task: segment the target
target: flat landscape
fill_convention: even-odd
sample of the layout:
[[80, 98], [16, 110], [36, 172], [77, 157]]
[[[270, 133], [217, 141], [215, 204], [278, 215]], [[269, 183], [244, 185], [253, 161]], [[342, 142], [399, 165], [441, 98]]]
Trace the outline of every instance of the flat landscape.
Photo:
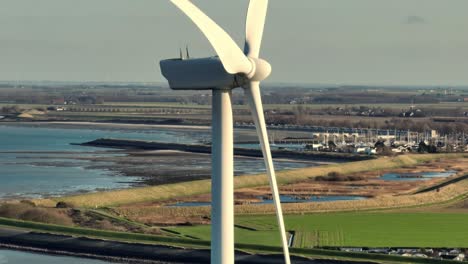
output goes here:
[[367, 0], [341, 1], [310, 0], [288, 1], [248, 0], [201, 1], [197, 0], [143, 1], [122, 0], [42, 1], [3, 1], [0, 10], [0, 264], [182, 264], [468, 264], [468, 35], [460, 33], [467, 25], [468, 1], [412, 0], [373, 1]]
[[[459, 172], [447, 179], [443, 178], [421, 181], [412, 181], [404, 190], [392, 188], [382, 195], [374, 194], [363, 200], [351, 201], [330, 201], [307, 203], [287, 203], [283, 205], [286, 216], [286, 225], [294, 248], [339, 247], [427, 247], [435, 248], [464, 247], [468, 245], [467, 234], [462, 227], [468, 219], [468, 212], [465, 204], [468, 197], [468, 183], [466, 177], [466, 158], [463, 154], [401, 156], [393, 159], [383, 158], [371, 161], [362, 161], [284, 172], [279, 174], [283, 189], [287, 189], [289, 185], [299, 183], [312, 177], [317, 177], [339, 169], [343, 173], [368, 175], [367, 181], [387, 171], [396, 171], [441, 170], [442, 163], [445, 169], [452, 169]], [[66, 219], [70, 209], [56, 209], [56, 203], [61, 202], [72, 208], [82, 216], [69, 218], [72, 225], [84, 225], [92, 228], [100, 225], [106, 229], [117, 231], [132, 230], [141, 233], [152, 233], [170, 240], [161, 243], [204, 245], [209, 241], [210, 231], [209, 220], [209, 206], [171, 207], [166, 206], [179, 201], [198, 201], [196, 197], [209, 192], [209, 181], [196, 181], [108, 192], [101, 192], [60, 198], [35, 200], [37, 210], [43, 210], [44, 214], [50, 214], [49, 220]], [[236, 208], [236, 242], [242, 245], [252, 245], [279, 246], [279, 239], [273, 207], [269, 205], [239, 204]], [[267, 182], [263, 175], [237, 177], [238, 198], [246, 200], [242, 193], [245, 187], [261, 189]], [[424, 190], [432, 186], [443, 186], [432, 190]], [[23, 204], [24, 211], [28, 211], [28, 204]], [[7, 208], [3, 206], [3, 213], [8, 212]], [[450, 181], [454, 182], [445, 186], [444, 183]], [[183, 226], [172, 226], [178, 222]], [[260, 211], [267, 215], [257, 215]], [[359, 166], [365, 162], [368, 166]], [[349, 182], [355, 186], [356, 182]]]
[[[272, 89], [265, 99], [270, 102], [265, 105], [272, 145], [277, 150], [295, 153], [297, 158], [276, 158], [275, 162], [290, 249], [294, 255], [318, 259], [363, 260], [387, 263], [406, 263], [402, 250], [414, 247], [432, 259], [412, 259], [411, 263], [444, 263], [435, 255], [447, 249], [456, 249], [465, 252], [468, 247], [467, 233], [464, 226], [468, 219], [468, 156], [462, 152], [464, 131], [467, 121], [463, 114], [467, 103], [457, 101], [455, 95], [442, 97], [433, 92], [418, 90], [391, 92], [384, 89], [374, 94], [358, 89], [344, 94], [344, 100], [353, 100], [364, 94], [369, 95], [359, 103], [342, 105], [336, 102], [314, 103], [334, 94], [335, 90], [312, 91], [299, 89], [297, 95], [281, 102], [281, 91]], [[128, 102], [111, 99], [97, 104], [84, 104], [71, 100], [69, 105], [43, 103], [1, 104], [0, 108], [6, 111], [0, 125], [4, 138], [18, 138], [7, 142], [0, 154], [9, 178], [0, 205], [0, 226], [6, 230], [20, 230], [108, 240], [118, 243], [134, 243], [202, 250], [210, 247], [211, 213], [210, 154], [171, 149], [155, 150], [129, 146], [124, 148], [83, 144], [104, 139], [173, 143], [180, 147], [198, 145], [210, 149], [210, 105], [202, 102], [203, 94], [181, 94], [175, 102]], [[268, 180], [262, 160], [254, 155], [238, 155], [235, 164], [235, 236], [237, 249], [249, 253], [281, 253], [280, 239]], [[250, 112], [239, 102], [235, 107], [235, 142], [240, 147], [255, 147], [257, 143], [256, 133], [251, 124]], [[374, 148], [382, 138], [389, 138], [377, 155], [358, 154], [345, 146], [366, 145]], [[437, 154], [419, 150], [417, 140], [426, 137], [432, 129], [445, 134], [425, 141], [436, 146]], [[312, 145], [336, 144], [344, 149], [312, 150]], [[92, 100], [112, 96], [107, 88], [101, 88]], [[414, 106], [406, 99], [396, 103], [397, 98], [417, 98], [427, 100]], [[21, 187], [23, 177], [33, 183], [35, 190]], [[416, 118], [405, 117], [401, 114], [415, 112], [425, 114]], [[368, 250], [374, 249], [387, 255], [368, 255]], [[311, 101], [298, 104], [292, 102], [303, 97]], [[176, 102], [189, 95], [193, 102]], [[35, 236], [26, 232], [25, 237]]]

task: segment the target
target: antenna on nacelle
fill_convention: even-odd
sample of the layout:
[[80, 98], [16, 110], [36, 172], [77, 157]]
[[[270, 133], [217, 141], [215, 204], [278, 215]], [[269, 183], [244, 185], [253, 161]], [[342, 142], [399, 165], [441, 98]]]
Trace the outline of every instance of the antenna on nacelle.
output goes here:
[[182, 51], [182, 48], [180, 48], [180, 60], [185, 60], [184, 55]]
[[186, 47], [186, 58], [189, 59], [190, 59], [190, 57], [189, 48], [187, 44]]

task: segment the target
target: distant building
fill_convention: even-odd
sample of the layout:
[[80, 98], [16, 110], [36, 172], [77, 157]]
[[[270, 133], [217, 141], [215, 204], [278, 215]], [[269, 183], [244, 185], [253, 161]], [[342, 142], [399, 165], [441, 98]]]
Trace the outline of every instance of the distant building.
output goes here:
[[376, 149], [371, 147], [365, 146], [356, 146], [354, 149], [354, 153], [361, 154], [373, 155], [377, 153]]
[[409, 152], [409, 151], [408, 147], [404, 146], [399, 146], [395, 148], [392, 148], [392, 152], [399, 153], [404, 153]]
[[65, 99], [63, 98], [55, 98], [57, 99], [53, 99], [51, 103], [52, 104], [57, 105], [61, 105], [65, 104]]
[[400, 113], [400, 117], [405, 117], [414, 118], [421, 117], [425, 117], [425, 115], [423, 111], [419, 109], [413, 109], [413, 108], [408, 111], [407, 111]]
[[414, 253], [413, 257], [426, 258], [427, 258], [429, 257], [425, 254], [419, 253], [415, 254]]
[[458, 256], [453, 259], [453, 260], [458, 261], [464, 261], [465, 259], [465, 254], [461, 253], [458, 255]]
[[324, 147], [324, 145], [320, 143], [311, 143], [313, 144], [309, 144], [306, 146], [306, 150], [307, 149], [315, 151], [318, 151], [323, 149]]
[[46, 110], [51, 111], [66, 111], [67, 109], [67, 108], [59, 106], [55, 107], [57, 106], [51, 106], [46, 108], [48, 109]]
[[367, 147], [359, 147], [359, 146], [355, 148], [354, 151], [356, 153], [366, 153], [367, 149]]
[[363, 252], [363, 248], [340, 248], [341, 251], [350, 252]]
[[318, 150], [319, 149], [323, 148], [325, 146], [321, 143], [316, 143], [312, 144], [312, 146], [313, 148]]

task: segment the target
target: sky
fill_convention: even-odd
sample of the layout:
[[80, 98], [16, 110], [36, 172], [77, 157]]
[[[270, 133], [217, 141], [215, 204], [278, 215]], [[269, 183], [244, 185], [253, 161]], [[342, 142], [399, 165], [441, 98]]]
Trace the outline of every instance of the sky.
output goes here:
[[[273, 65], [273, 73], [267, 81], [271, 83], [401, 85], [468, 85], [468, 0], [270, 0], [269, 9], [261, 56]], [[199, 30], [177, 9], [167, 0], [0, 0], [0, 80], [105, 81], [132, 82], [165, 82], [159, 71], [158, 60], [179, 56], [179, 48], [189, 45], [192, 57], [214, 56], [214, 51]], [[243, 47], [245, 18], [248, 0], [193, 0], [196, 4], [227, 31], [239, 45]]]

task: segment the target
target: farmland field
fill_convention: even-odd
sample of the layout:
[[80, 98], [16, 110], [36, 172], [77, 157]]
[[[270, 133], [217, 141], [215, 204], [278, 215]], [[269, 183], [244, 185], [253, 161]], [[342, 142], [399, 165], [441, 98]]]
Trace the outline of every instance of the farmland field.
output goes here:
[[[287, 230], [296, 232], [293, 246], [302, 248], [334, 246], [365, 247], [468, 247], [468, 230], [465, 225], [468, 221], [468, 214], [419, 213], [332, 213], [327, 214], [291, 215], [285, 217]], [[236, 242], [244, 244], [257, 244], [275, 246], [280, 246], [280, 240], [276, 225], [276, 218], [272, 216], [242, 216], [236, 218]], [[172, 230], [190, 237], [194, 237], [204, 240], [209, 240], [210, 232], [210, 226], [183, 227], [173, 228]]]

